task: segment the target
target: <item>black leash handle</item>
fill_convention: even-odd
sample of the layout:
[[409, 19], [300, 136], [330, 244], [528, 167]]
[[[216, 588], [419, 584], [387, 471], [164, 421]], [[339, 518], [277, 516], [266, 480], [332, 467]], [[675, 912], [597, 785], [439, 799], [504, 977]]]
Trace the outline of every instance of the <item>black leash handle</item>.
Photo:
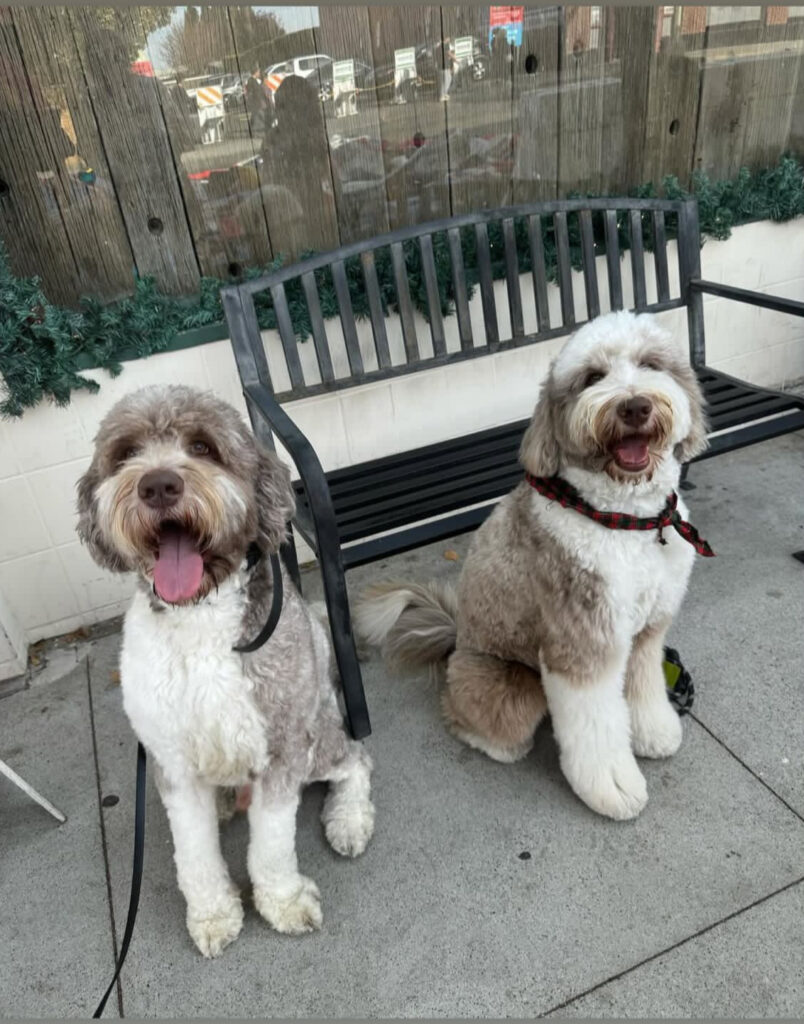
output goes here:
[[146, 770], [146, 753], [143, 745], [138, 743], [135, 808], [135, 828], [132, 876], [128, 914], [118, 960], [113, 978], [93, 1015], [93, 1019], [101, 1017], [108, 999], [114, 988], [126, 958], [133, 932], [138, 906], [144, 862]]

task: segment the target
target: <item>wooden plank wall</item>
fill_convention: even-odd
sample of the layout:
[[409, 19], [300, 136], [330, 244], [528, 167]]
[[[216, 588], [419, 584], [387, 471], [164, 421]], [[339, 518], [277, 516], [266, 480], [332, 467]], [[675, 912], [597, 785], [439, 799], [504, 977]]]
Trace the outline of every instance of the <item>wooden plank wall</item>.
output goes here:
[[[729, 21], [728, 8], [568, 6], [526, 9], [521, 47], [498, 35], [489, 48], [489, 9], [470, 6], [319, 6], [285, 16], [281, 8], [225, 7], [159, 8], [0, 7], [0, 234], [16, 273], [40, 275], [51, 298], [72, 305], [85, 293], [106, 301], [130, 293], [136, 275], [150, 275], [170, 294], [192, 294], [204, 274], [226, 279], [281, 255], [287, 259], [418, 222], [482, 208], [560, 196], [576, 190], [616, 193], [672, 173], [685, 184], [697, 168], [719, 178], [772, 163], [787, 149], [804, 155], [804, 19], [801, 8], [749, 7], [740, 22]], [[133, 73], [134, 60], [164, 66], [166, 51], [187, 82], [200, 73], [240, 76], [304, 54], [356, 61], [358, 94], [346, 115], [325, 94], [325, 69], [291, 85], [259, 113], [243, 93], [230, 96], [218, 138], [202, 142], [197, 108], [182, 86]], [[463, 70], [449, 79], [449, 47], [460, 37], [475, 37], [484, 74]], [[415, 47], [418, 79], [400, 91], [394, 79], [395, 52]]]

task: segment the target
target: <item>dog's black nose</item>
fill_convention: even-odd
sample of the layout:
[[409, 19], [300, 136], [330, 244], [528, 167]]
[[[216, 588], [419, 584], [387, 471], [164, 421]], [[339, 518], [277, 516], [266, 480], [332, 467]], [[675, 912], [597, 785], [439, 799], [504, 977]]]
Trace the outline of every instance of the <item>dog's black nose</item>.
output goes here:
[[175, 505], [183, 493], [184, 483], [181, 477], [175, 472], [165, 469], [151, 471], [143, 475], [138, 484], [138, 494], [141, 500], [150, 507], [156, 509], [164, 509]]
[[649, 398], [642, 396], [635, 396], [619, 404], [617, 411], [620, 418], [626, 425], [636, 428], [643, 426], [650, 417], [652, 410], [652, 403]]

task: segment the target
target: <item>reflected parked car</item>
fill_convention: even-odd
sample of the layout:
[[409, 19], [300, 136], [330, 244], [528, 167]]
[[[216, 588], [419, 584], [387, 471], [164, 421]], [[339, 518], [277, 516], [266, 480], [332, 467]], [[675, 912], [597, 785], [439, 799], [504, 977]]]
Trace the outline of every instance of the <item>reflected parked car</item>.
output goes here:
[[231, 73], [223, 76], [221, 80], [221, 86], [223, 94], [224, 107], [227, 109], [235, 105], [244, 98], [244, 83], [243, 76]]
[[[358, 94], [362, 91], [368, 91], [375, 89], [375, 71], [371, 66], [355, 59], [354, 64], [355, 87]], [[323, 63], [319, 69], [319, 97], [323, 103], [329, 101], [333, 98], [333, 68], [334, 60], [330, 59], [327, 63]]]
[[[375, 86], [380, 100], [400, 97], [410, 101], [420, 89], [438, 89], [443, 70], [452, 70], [448, 49], [446, 61], [443, 51], [443, 42], [430, 45], [419, 45], [415, 48], [416, 76], [406, 80], [398, 90], [396, 84], [396, 71], [393, 63], [374, 68]], [[475, 38], [471, 58], [467, 61], [462, 62], [455, 73], [455, 80], [461, 82], [478, 82], [486, 78], [489, 71], [489, 54], [479, 39]]]
[[313, 74], [316, 70], [330, 63], [332, 58], [324, 54], [314, 54], [305, 56], [294, 58], [272, 65], [265, 70], [266, 77], [270, 75], [278, 75], [282, 76], [295, 75], [306, 78]]

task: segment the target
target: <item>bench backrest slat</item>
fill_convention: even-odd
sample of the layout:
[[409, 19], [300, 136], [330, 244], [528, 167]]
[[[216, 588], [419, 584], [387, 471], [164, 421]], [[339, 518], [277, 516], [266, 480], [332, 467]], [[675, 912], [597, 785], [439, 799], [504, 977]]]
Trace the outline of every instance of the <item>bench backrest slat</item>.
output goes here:
[[419, 352], [413, 306], [411, 301], [405, 256], [402, 242], [396, 242], [391, 245], [392, 261], [405, 350], [408, 364], [415, 364], [419, 359]]
[[487, 226], [486, 222], [479, 222], [475, 228], [477, 251], [477, 260], [480, 282], [486, 342], [489, 349], [494, 350], [499, 345], [499, 338], [489, 242]]
[[666, 242], [666, 236], [664, 212], [660, 210], [654, 210], [652, 214], [654, 242], [654, 258], [657, 286], [657, 297], [660, 302], [665, 302], [669, 300], [670, 294]]
[[617, 210], [605, 210], [604, 217], [604, 225], [610, 308], [614, 311], [623, 309], [623, 298]]
[[[621, 197], [540, 202], [467, 214], [409, 227], [341, 247], [222, 290], [223, 302], [243, 383], [259, 382], [275, 392], [280, 400], [300, 398], [415, 372], [419, 367], [438, 366], [570, 334], [583, 321], [625, 306], [622, 258], [627, 254], [634, 291], [630, 306], [641, 312], [687, 306], [692, 362], [700, 366], [704, 351], [702, 312], [689, 281], [700, 275], [697, 205], [694, 200], [662, 200]], [[679, 276], [669, 274], [668, 239], [678, 236]], [[256, 311], [278, 329], [279, 341], [262, 339]], [[576, 313], [574, 289], [583, 284], [586, 314]], [[646, 247], [652, 251], [653, 271], [649, 299], [645, 265]], [[309, 340], [314, 350], [307, 359], [298, 347]], [[508, 316], [498, 316], [497, 300], [507, 303]], [[553, 282], [557, 287], [556, 304], [551, 311]], [[429, 337], [419, 333], [427, 320]]]
[[436, 356], [446, 356], [446, 345], [433, 249], [432, 235], [426, 234], [420, 237], [420, 251], [424, 275], [433, 351]]
[[554, 214], [554, 224], [556, 244], [559, 284], [563, 325], [568, 327], [575, 325], [575, 317], [570, 255], [567, 219], [567, 212], [561, 211]]
[[595, 259], [595, 248], [592, 218], [592, 213], [588, 210], [582, 210], [579, 214], [581, 233], [584, 281], [588, 319], [593, 319], [600, 314], [600, 306], [598, 290], [597, 269]]
[[317, 360], [322, 381], [330, 384], [335, 378], [332, 362], [327, 340], [326, 330], [321, 312], [319, 296], [314, 273], [305, 273], [301, 278], [311, 322], [311, 327]]
[[468, 302], [468, 294], [467, 290], [460, 229], [451, 227], [448, 231], [448, 242], [450, 254], [454, 295], [460, 342], [462, 351], [469, 351], [474, 348], [474, 344]]
[[277, 323], [292, 389], [303, 388], [305, 383], [286, 295], [284, 284], [280, 283], [271, 288], [271, 294], [277, 319]]
[[550, 330], [550, 317], [547, 293], [547, 281], [541, 215], [533, 214], [528, 217], [528, 232], [537, 320], [537, 327], [539, 332]]
[[507, 291], [512, 335], [514, 339], [523, 338], [525, 334], [521, 294], [519, 280], [519, 271], [514, 222], [512, 218], [505, 218], [502, 223], [503, 231]]
[[333, 282], [338, 302], [339, 312], [350, 370], [353, 376], [360, 377], [364, 374], [363, 361], [358, 339], [356, 326], [346, 274], [344, 260], [335, 260], [332, 265]]
[[392, 364], [389, 348], [385, 320], [377, 275], [374, 251], [368, 251], [361, 254], [361, 261], [368, 300], [375, 349], [380, 369], [388, 369]]
[[640, 312], [644, 311], [647, 304], [647, 299], [644, 260], [644, 250], [642, 224], [642, 212], [638, 210], [631, 210], [629, 215], [630, 225], [630, 241], [631, 261], [635, 308]]

